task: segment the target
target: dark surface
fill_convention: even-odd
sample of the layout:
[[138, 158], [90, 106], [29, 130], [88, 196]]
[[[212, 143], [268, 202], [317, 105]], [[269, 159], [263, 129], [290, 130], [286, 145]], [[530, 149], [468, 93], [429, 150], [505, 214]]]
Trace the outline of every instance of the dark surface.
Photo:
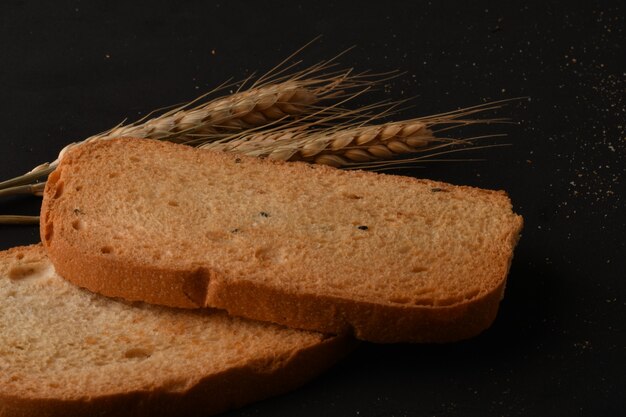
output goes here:
[[[384, 93], [395, 99], [415, 97], [403, 117], [414, 117], [498, 99], [526, 96], [531, 98], [506, 107], [496, 114], [521, 122], [494, 129], [507, 132], [511, 147], [487, 149], [470, 154], [487, 161], [429, 164], [401, 173], [508, 191], [526, 226], [515, 256], [505, 298], [494, 326], [472, 341], [440, 346], [365, 344], [333, 370], [295, 392], [235, 411], [230, 416], [489, 416], [546, 415], [616, 416], [626, 414], [624, 401], [626, 270], [624, 175], [626, 168], [626, 63], [624, 23], [625, 7], [619, 2], [592, 3], [576, 8], [547, 1], [512, 7], [513, 2], [378, 3], [374, 6], [287, 2], [249, 4], [242, 2], [153, 2], [139, 6], [106, 2], [41, 2], [37, 5], [14, 0], [0, 4], [0, 91], [2, 136], [0, 175], [3, 179], [20, 174], [42, 162], [53, 160], [64, 145], [108, 128], [125, 118], [134, 119], [155, 108], [188, 100], [229, 78], [242, 78], [255, 70], [264, 71], [319, 34], [324, 37], [301, 55], [308, 65], [353, 45], [358, 46], [340, 61], [347, 66], [376, 71], [403, 70], [407, 74], [391, 83]], [[0, 227], [1, 249], [39, 241], [37, 227]], [[0, 214], [37, 214], [39, 201], [34, 197], [0, 201]]]

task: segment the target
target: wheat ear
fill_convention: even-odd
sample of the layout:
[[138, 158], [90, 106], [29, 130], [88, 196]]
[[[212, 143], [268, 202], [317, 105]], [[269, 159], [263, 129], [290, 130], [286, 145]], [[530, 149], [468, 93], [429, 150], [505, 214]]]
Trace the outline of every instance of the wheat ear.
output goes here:
[[264, 125], [283, 118], [304, 113], [313, 105], [333, 93], [335, 86], [340, 84], [342, 80], [338, 79], [323, 85], [312, 85], [312, 82], [298, 81], [288, 81], [283, 83], [256, 88], [203, 104], [194, 108], [172, 111], [143, 123], [121, 126], [91, 138], [103, 139], [126, 136], [151, 138], [165, 140], [187, 141], [200, 135], [210, 135], [235, 130], [241, 130]]
[[204, 144], [202, 148], [231, 152], [284, 161], [302, 161], [339, 167], [344, 167], [356, 163], [390, 159], [400, 154], [415, 152], [430, 148], [439, 141], [422, 121], [404, 121], [368, 126], [363, 126], [332, 131], [327, 130], [308, 132], [295, 129], [268, 133], [260, 133], [223, 143], [217, 142]]
[[24, 175], [0, 183], [0, 190], [31, 183], [49, 174], [58, 164], [64, 153], [76, 145], [87, 142], [125, 136], [165, 140], [190, 144], [206, 142], [227, 132], [231, 133], [278, 122], [286, 118], [320, 110], [317, 104], [326, 99], [350, 96], [355, 93], [345, 92], [358, 87], [367, 88], [367, 84], [375, 83], [359, 75], [352, 77], [349, 70], [309, 79], [301, 79], [298, 74], [288, 80], [275, 84], [270, 83], [203, 103], [205, 95], [189, 103], [153, 118], [146, 117], [132, 124], [120, 125], [79, 142], [69, 144], [61, 150], [57, 159], [50, 163], [41, 164]]
[[387, 116], [392, 107], [357, 124], [340, 120], [342, 116], [331, 115], [307, 124], [293, 124], [286, 129], [275, 128], [249, 134], [229, 136], [221, 140], [203, 144], [202, 148], [243, 154], [253, 156], [286, 161], [302, 161], [344, 168], [367, 168], [376, 166], [378, 162], [384, 161], [390, 165], [403, 163], [396, 158], [400, 155], [438, 150], [456, 145], [469, 145], [473, 140], [483, 138], [488, 136], [477, 137], [463, 140], [443, 137], [443, 133], [452, 129], [475, 124], [506, 123], [506, 119], [487, 118], [477, 119], [472, 117], [474, 114], [499, 108], [502, 102], [493, 102], [448, 112], [409, 120], [372, 125], [368, 123]]

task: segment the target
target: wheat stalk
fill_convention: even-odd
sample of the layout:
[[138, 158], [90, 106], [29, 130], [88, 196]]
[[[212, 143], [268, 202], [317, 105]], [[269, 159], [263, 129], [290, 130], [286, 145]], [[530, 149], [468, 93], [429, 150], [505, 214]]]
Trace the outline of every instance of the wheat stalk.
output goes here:
[[12, 187], [4, 189], [0, 189], [0, 197], [12, 195], [29, 194], [31, 195], [42, 196], [44, 191], [45, 183], [34, 183], [36, 184], [31, 184], [19, 186]]
[[0, 215], [0, 224], [8, 224], [25, 225], [23, 224], [34, 225], [39, 224], [39, 220], [40, 220], [39, 216], [33, 216], [11, 215]]

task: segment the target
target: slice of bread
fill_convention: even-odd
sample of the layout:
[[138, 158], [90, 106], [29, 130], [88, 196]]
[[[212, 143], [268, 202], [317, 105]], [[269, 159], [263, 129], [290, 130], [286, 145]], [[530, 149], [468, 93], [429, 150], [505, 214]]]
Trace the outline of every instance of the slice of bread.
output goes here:
[[0, 251], [0, 415], [5, 416], [205, 416], [289, 390], [303, 383], [331, 365], [348, 351], [352, 343], [346, 338], [326, 336], [232, 317], [218, 310], [186, 310], [123, 302], [87, 292], [62, 279], [56, 274], [40, 244]]
[[505, 193], [411, 178], [358, 171], [345, 171], [302, 163], [283, 163], [197, 149], [186, 146], [140, 139], [122, 139], [92, 143], [71, 149], [48, 179], [42, 209], [41, 236], [49, 255], [62, 276], [77, 284], [106, 295], [178, 307], [218, 307], [236, 315], [329, 333], [351, 332], [361, 339], [379, 342], [445, 342], [471, 337], [488, 327], [495, 318], [522, 223]]

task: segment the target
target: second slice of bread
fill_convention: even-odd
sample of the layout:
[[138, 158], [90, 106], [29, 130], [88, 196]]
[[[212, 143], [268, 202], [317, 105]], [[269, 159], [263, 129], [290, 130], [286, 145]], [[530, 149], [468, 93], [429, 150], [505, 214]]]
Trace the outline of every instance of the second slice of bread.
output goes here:
[[192, 308], [211, 306], [226, 309], [231, 314], [329, 333], [353, 332], [358, 338], [380, 342], [441, 342], [468, 338], [487, 328], [495, 318], [523, 219], [513, 213], [505, 193], [411, 178], [335, 169], [298, 163], [283, 163], [199, 150], [180, 145], [137, 139], [121, 139], [91, 143], [70, 150], [49, 178], [44, 197], [41, 226], [42, 239], [55, 266], [66, 279], [101, 294], [165, 305]]
[[326, 336], [233, 317], [216, 310], [184, 310], [137, 303], [133, 305], [85, 291], [64, 280], [56, 274], [40, 244], [0, 252], [0, 405], [0, 415], [4, 417], [101, 416], [207, 416], [295, 388], [326, 369], [349, 351], [354, 344], [347, 338]]

